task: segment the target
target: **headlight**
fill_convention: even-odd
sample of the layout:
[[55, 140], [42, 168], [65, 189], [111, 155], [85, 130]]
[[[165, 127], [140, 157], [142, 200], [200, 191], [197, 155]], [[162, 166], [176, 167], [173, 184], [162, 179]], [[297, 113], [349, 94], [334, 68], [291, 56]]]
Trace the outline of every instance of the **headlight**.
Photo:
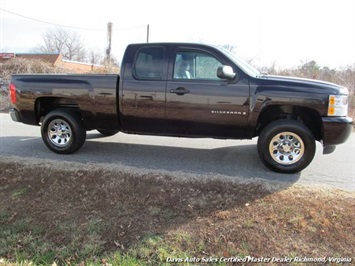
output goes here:
[[328, 116], [347, 116], [348, 110], [348, 96], [344, 95], [330, 95], [329, 97], [328, 112]]

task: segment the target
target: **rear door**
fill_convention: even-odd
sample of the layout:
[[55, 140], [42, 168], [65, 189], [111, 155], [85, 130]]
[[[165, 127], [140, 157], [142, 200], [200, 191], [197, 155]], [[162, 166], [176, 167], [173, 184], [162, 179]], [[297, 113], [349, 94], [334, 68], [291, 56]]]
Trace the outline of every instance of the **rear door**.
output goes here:
[[122, 92], [121, 111], [122, 127], [125, 132], [149, 133], [156, 134], [163, 130], [162, 125], [165, 118], [165, 100], [167, 72], [167, 68], [166, 51], [165, 47], [157, 45], [158, 46], [145, 46], [137, 50], [133, 63], [126, 63], [121, 88]]
[[167, 104], [166, 108], [167, 130], [170, 134], [179, 135], [218, 137], [226, 138], [243, 137], [246, 133], [246, 128], [249, 110], [249, 80], [241, 76], [232, 81], [224, 80], [217, 77], [217, 68], [224, 65], [231, 65], [236, 72], [235, 66], [221, 55], [209, 51], [189, 48], [179, 48], [175, 51], [173, 68], [171, 77], [167, 83]]

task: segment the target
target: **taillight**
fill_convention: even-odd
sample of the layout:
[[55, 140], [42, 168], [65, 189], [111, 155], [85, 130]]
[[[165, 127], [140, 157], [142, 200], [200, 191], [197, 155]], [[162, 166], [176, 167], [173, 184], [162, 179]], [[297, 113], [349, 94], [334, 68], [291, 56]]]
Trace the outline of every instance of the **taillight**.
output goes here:
[[9, 87], [10, 97], [11, 103], [14, 104], [16, 103], [16, 86], [12, 83], [10, 83]]

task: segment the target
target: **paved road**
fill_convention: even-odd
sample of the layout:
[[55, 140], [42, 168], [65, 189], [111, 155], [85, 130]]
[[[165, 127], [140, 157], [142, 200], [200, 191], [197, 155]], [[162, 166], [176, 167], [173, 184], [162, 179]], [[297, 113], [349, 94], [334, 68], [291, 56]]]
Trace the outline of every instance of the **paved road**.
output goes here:
[[189, 176], [203, 179], [213, 177], [217, 177], [243, 181], [258, 180], [265, 181], [271, 185], [276, 183], [288, 186], [296, 183], [314, 186], [329, 186], [355, 192], [355, 132], [345, 144], [338, 146], [335, 152], [329, 155], [322, 155], [322, 146], [317, 142], [317, 152], [313, 161], [310, 166], [300, 173], [291, 175], [273, 173], [264, 167], [258, 157], [256, 149], [256, 139], [250, 140], [230, 140], [196, 139], [143, 136], [131, 135], [120, 133], [112, 137], [103, 137], [96, 131], [89, 132], [87, 140], [82, 149], [72, 155], [58, 155], [51, 152], [45, 147], [40, 136], [40, 128], [13, 122], [8, 114], [0, 114], [0, 158], [8, 157], [31, 159], [59, 164], [63, 162], [72, 162], [83, 164], [111, 166], [122, 169], [133, 169], [140, 172], [152, 172], [167, 173], [173, 175]]

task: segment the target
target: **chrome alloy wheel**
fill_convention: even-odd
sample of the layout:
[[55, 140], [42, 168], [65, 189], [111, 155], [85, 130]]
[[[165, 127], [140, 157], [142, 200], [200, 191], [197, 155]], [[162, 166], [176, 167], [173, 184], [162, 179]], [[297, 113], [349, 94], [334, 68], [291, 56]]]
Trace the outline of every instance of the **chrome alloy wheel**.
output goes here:
[[302, 158], [305, 151], [305, 146], [300, 136], [294, 133], [290, 132], [283, 132], [274, 136], [271, 141], [269, 145], [269, 149], [270, 155], [276, 162], [283, 165], [287, 165], [294, 164]]
[[65, 121], [61, 119], [55, 119], [49, 123], [48, 128], [48, 132], [47, 130], [49, 140], [56, 146], [59, 147], [65, 147], [70, 141], [72, 137], [72, 131], [70, 125]]

